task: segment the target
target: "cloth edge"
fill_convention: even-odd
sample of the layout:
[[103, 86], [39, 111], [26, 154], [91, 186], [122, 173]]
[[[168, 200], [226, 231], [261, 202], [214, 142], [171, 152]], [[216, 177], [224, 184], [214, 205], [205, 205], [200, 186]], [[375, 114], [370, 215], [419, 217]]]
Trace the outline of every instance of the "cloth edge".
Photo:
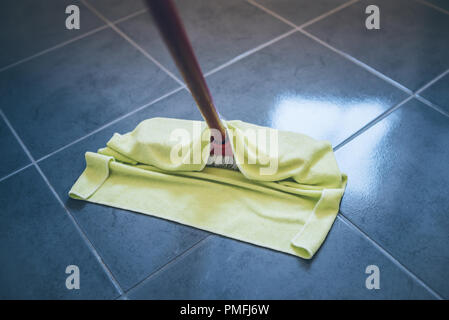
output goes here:
[[342, 187], [338, 189], [324, 189], [321, 196], [314, 209], [301, 229], [293, 238], [291, 241], [291, 245], [294, 251], [301, 257], [305, 259], [311, 259], [321, 246], [330, 231], [339, 211], [340, 203], [346, 187], [347, 179], [346, 175], [342, 173]]
[[86, 200], [99, 189], [109, 176], [109, 162], [115, 159], [110, 156], [106, 156], [98, 153], [86, 152], [85, 154], [86, 168], [77, 180], [68, 193], [69, 197], [76, 199]]

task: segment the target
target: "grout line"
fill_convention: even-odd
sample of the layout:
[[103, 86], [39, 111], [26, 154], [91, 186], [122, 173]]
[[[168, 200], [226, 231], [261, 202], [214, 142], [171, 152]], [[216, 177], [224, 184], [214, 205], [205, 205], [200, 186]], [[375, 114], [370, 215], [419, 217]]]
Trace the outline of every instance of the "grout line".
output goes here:
[[[154, 100], [137, 108], [130, 112], [117, 118], [106, 124], [73, 141], [59, 148], [40, 158], [36, 162], [38, 163], [83, 140], [124, 119], [154, 104], [170, 96], [183, 89], [189, 90], [188, 89], [183, 82], [182, 86], [177, 88]], [[223, 64], [211, 70], [204, 75], [206, 77], [211, 75], [229, 66], [254, 53], [298, 31], [299, 30], [293, 29], [281, 35], [241, 54], [237, 56]]]
[[160, 101], [170, 96], [185, 88], [179, 87], [167, 93], [162, 96], [155, 99], [148, 103], [141, 106], [136, 109], [117, 118], [107, 123], [96, 129], [81, 137], [46, 155], [35, 161], [38, 163], [42, 161], [79, 142], [101, 131], [122, 120]]
[[449, 117], [449, 113], [443, 110], [437, 105], [422, 97], [423, 96], [416, 95], [416, 99], [418, 100], [429, 107], [440, 113], [444, 116]]
[[277, 18], [278, 19], [294, 28], [298, 27], [292, 22], [276, 13], [265, 7], [259, 4], [253, 0], [246, 0], [247, 2], [256, 7]]
[[[415, 97], [420, 100], [425, 100], [429, 106], [446, 115], [438, 107], [419, 96], [418, 94], [447, 74], [449, 70], [447, 70], [432, 80], [421, 88], [414, 92], [378, 71], [353, 57], [335, 48], [304, 30], [302, 28], [310, 25], [311, 23], [306, 22], [305, 24], [296, 27], [300, 32], [331, 50], [337, 53], [375, 75], [393, 85], [399, 89], [409, 94], [409, 96], [371, 121], [367, 124], [334, 148], [335, 152], [337, 150], [359, 135], [364, 132], [383, 119], [407, 102]], [[442, 300], [442, 297], [432, 289], [422, 280], [410, 271], [383, 248], [372, 239], [357, 226], [341, 214], [340, 219], [353, 227], [374, 244], [383, 254], [389, 258], [405, 272], [414, 279], [436, 297]], [[255, 4], [254, 0], [247, 0], [247, 1], [291, 26], [291, 22], [259, 4]], [[316, 22], [343, 8], [356, 2], [357, 1], [352, 1], [334, 9], [332, 13], [325, 14], [313, 20], [313, 22]]]
[[351, 135], [335, 147], [333, 150], [336, 151], [373, 126], [385, 118], [401, 106], [413, 98], [415, 98], [431, 108], [445, 116], [449, 117], [449, 114], [436, 105], [419, 95], [420, 91], [421, 92], [440, 79], [449, 73], [449, 69], [448, 69], [424, 85], [420, 88], [414, 93], [412, 92], [409, 96], [399, 103], [386, 111], [365, 125], [360, 129]]
[[33, 165], [39, 173], [53, 194], [56, 199], [63, 208], [76, 229], [86, 245], [97, 260], [110, 280], [117, 291], [121, 294], [124, 292], [110, 270], [104, 262], [102, 258], [92, 243], [79, 225], [76, 220], [65, 205], [39, 166], [36, 162], [28, 149], [15, 130], [1, 109], [0, 110], [0, 115], [3, 119], [14, 136], [32, 163], [31, 165]]
[[100, 31], [108, 28], [107, 24], [102, 26], [94, 29], [88, 32], [61, 43], [49, 48], [27, 57], [15, 62], [4, 67], [0, 68], [0, 72], [2, 72], [9, 69], [38, 57], [67, 45], [74, 42], [89, 36]]
[[[114, 25], [128, 19], [144, 13], [147, 9], [142, 9], [127, 16], [111, 22], [103, 16], [89, 4], [82, 0], [84, 4], [107, 24], [86, 33], [4, 67], [0, 69], [1, 72], [64, 46], [107, 28], [110, 27], [182, 86], [126, 114], [57, 150], [35, 161], [26, 147], [9, 122], [0, 108], [0, 114], [32, 162], [0, 179], [2, 181], [34, 165], [58, 201], [63, 207], [86, 243], [97, 259], [120, 294], [119, 298], [127, 297], [93, 245], [64, 204], [40, 168], [37, 163], [49, 157], [131, 115], [187, 87], [175, 76], [119, 29]], [[347, 54], [335, 48], [304, 30], [303, 29], [360, 0], [352, 0], [299, 26], [297, 26], [288, 20], [252, 0], [246, 0], [251, 4], [277, 18], [295, 29], [289, 31], [269, 41], [239, 55], [206, 73], [205, 76], [209, 76], [262, 49], [298, 31], [367, 70], [411, 95], [409, 97], [377, 117], [334, 148], [337, 150], [356, 137], [367, 130], [414, 97], [443, 114], [449, 116], [437, 106], [418, 95], [422, 91], [446, 75], [449, 71], [447, 70], [414, 93], [410, 90], [362, 62]], [[342, 214], [337, 216], [344, 222], [357, 230], [371, 242], [381, 251], [423, 286], [438, 298], [442, 299], [440, 295], [430, 288], [420, 279], [399, 262], [388, 252]], [[128, 292], [143, 282], [161, 272], [170, 264], [185, 255], [212, 235], [207, 235], [181, 254], [175, 257], [125, 292]], [[424, 1], [416, 1], [448, 14], [449, 12]]]
[[289, 25], [292, 26], [302, 33], [308, 37], [324, 46], [345, 58], [356, 64], [360, 66], [369, 72], [384, 80], [388, 82], [399, 89], [409, 94], [413, 93], [411, 90], [402, 85], [388, 77], [371, 67], [348, 54], [340, 50], [335, 48], [329, 44], [315, 36], [304, 30], [303, 28], [321, 20], [359, 1], [360, 0], [352, 0], [345, 3], [299, 26], [296, 25], [269, 9], [257, 3], [252, 0], [246, 0], [255, 6], [280, 20]]
[[[42, 157], [36, 161], [38, 163], [77, 143], [96, 133], [97, 133], [119, 121], [124, 119], [139, 111], [179, 91], [184, 88], [188, 90], [184, 83], [181, 82], [181, 86], [174, 90], [120, 117], [100, 127], [84, 136], [79, 138], [64, 146]], [[290, 22], [294, 29], [288, 31], [262, 44], [235, 57], [223, 64], [209, 71], [205, 75], [205, 77], [209, 76], [225, 68], [262, 49], [281, 40], [282, 39], [298, 31], [300, 31], [297, 26]], [[359, 0], [352, 0], [312, 20], [310, 20], [315, 22], [326, 17], [331, 14]], [[120, 19], [114, 21], [113, 24], [118, 23], [145, 12], [148, 10], [143, 9]], [[282, 19], [282, 18], [270, 10], [266, 9], [252, 0], [246, 0], [250, 3], [272, 15], [276, 15], [276, 17]], [[105, 17], [101, 18], [108, 23], [110, 23]], [[84, 4], [89, 8], [91, 4]], [[310, 24], [310, 21], [305, 24]], [[107, 26], [103, 26], [105, 29]]]
[[[156, 99], [108, 123], [77, 139], [63, 146], [36, 160], [38, 163], [81, 141], [92, 135], [97, 133], [110, 126], [140, 111], [162, 100], [183, 89], [189, 90], [188, 89], [183, 82], [183, 85]], [[239, 55], [235, 57], [221, 65], [207, 72], [204, 76], [207, 77], [231, 65], [256, 52], [272, 44], [277, 42], [286, 37], [298, 31], [295, 29], [291, 29], [285, 33], [278, 36], [262, 44]]]
[[144, 56], [155, 64], [169, 76], [174, 80], [180, 84], [181, 86], [185, 87], [187, 86], [170, 71], [160, 63], [139, 45], [127, 35], [122, 31], [108, 19], [104, 16], [96, 9], [89, 3], [85, 0], [80, 0], [86, 7], [101, 19], [118, 34], [136, 49], [144, 55]]
[[125, 291], [124, 295], [125, 295], [138, 286], [149, 279], [162, 272], [171, 264], [177, 260], [187, 255], [194, 249], [198, 247], [199, 246], [210, 237], [214, 235], [212, 234], [208, 234], [208, 235], [201, 239], [195, 243], [190, 247], [180, 254], [176, 256], [148, 275]]
[[299, 26], [298, 28], [304, 28], [327, 17], [333, 14], [334, 13], [339, 11], [359, 1], [360, 0], [351, 0], [327, 12]]
[[233, 64], [254, 53], [281, 40], [282, 39], [298, 31], [299, 30], [293, 29], [292, 29], [282, 34], [254, 48], [244, 52], [241, 54], [235, 57], [223, 64], [214, 68], [206, 73], [205, 72], [205, 77], [206, 77], [215, 73]]
[[341, 212], [336, 216], [349, 227], [354, 229], [359, 232], [362, 236], [376, 248], [381, 252], [400, 269], [419, 284], [422, 286], [439, 300], [445, 299], [438, 293], [433, 289], [426, 284], [423, 280], [410, 270], [403, 264], [399, 261], [388, 251], [384, 248], [377, 242], [373, 239], [365, 232], [348, 218]]
[[16, 132], [7, 118], [2, 109], [0, 109], [0, 115], [16, 139], [31, 162], [32, 165], [36, 164], [35, 163], [35, 161], [30, 152]]
[[[32, 55], [15, 62], [4, 67], [0, 68], [0, 73], [21, 64], [34, 59], [45, 54], [53, 51], [60, 48], [89, 36], [98, 32], [105, 29], [109, 28], [109, 25], [105, 24], [105, 25], [99, 27], [73, 38], [63, 42]], [[116, 20], [111, 23], [116, 24], [122, 22], [141, 14], [147, 10], [140, 10], [131, 14]]]
[[121, 295], [114, 299], [115, 300], [129, 300], [126, 294], [125, 293]]
[[[154, 104], [170, 96], [183, 89], [189, 90], [183, 83], [183, 85], [150, 102], [141, 106], [126, 114], [121, 116], [102, 126], [79, 138], [59, 148], [40, 158], [36, 162], [38, 163], [81, 141], [124, 119]], [[241, 54], [237, 56], [225, 63], [211, 70], [204, 75], [206, 77], [211, 75], [229, 66], [254, 53], [298, 31], [299, 30], [293, 29], [275, 38], [260, 45]]]
[[357, 65], [381, 79], [389, 83], [400, 90], [408, 94], [409, 96], [399, 103], [386, 111], [368, 123], [334, 148], [334, 152], [370, 128], [378, 122], [383, 119], [412, 98], [417, 98], [428, 106], [447, 116], [449, 115], [436, 105], [419, 96], [418, 94], [449, 73], [449, 69], [440, 74], [415, 92], [411, 90], [380, 72], [350, 55], [332, 46], [326, 42], [304, 30], [303, 28], [321, 20], [340, 10], [349, 6], [359, 1], [360, 0], [351, 0], [333, 9], [326, 13], [303, 24], [298, 26], [267, 8], [257, 3], [253, 0], [246, 0], [255, 6], [287, 24], [295, 27], [298, 31], [348, 60]]
[[417, 95], [419, 94], [429, 87], [442, 78], [448, 74], [449, 74], [449, 69], [447, 69], [447, 70], [443, 72], [439, 75], [430, 81], [415, 92], [415, 95]]
[[29, 163], [29, 164], [8, 174], [7, 175], [0, 178], [0, 182], [1, 182], [18, 173], [24, 170], [33, 165], [33, 163]]
[[298, 27], [293, 23], [270, 10], [264, 7], [253, 0], [245, 0], [249, 3], [255, 6], [269, 14], [274, 16], [295, 29], [290, 30], [285, 33], [262, 44], [239, 55], [235, 57], [227, 62], [209, 71], [205, 74], [205, 78], [206, 77], [215, 73], [223, 69], [264, 48], [271, 45], [288, 36], [300, 30], [298, 30], [304, 26], [307, 26], [324, 18], [360, 0], [352, 0], [337, 7], [327, 12], [316, 18], [309, 21]]
[[115, 25], [125, 21], [147, 12], [147, 10], [148, 9], [144, 8], [126, 16], [113, 21], [111, 23]]
[[449, 15], [449, 11], [446, 10], [440, 7], [426, 1], [422, 0], [414, 0], [417, 2], [432, 8], [445, 14]]
[[[302, 33], [308, 37], [345, 58], [358, 65], [369, 72], [389, 83], [408, 94], [409, 96], [394, 106], [387, 110], [365, 125], [334, 148], [334, 152], [343, 146], [361, 134], [386, 117], [405, 103], [413, 98], [413, 92], [409, 89], [362, 62], [347, 54], [333, 47], [325, 42], [302, 29], [303, 28], [321, 20], [342, 9], [359, 1], [360, 0], [351, 0], [331, 10], [330, 11], [299, 26], [294, 25], [296, 30]], [[247, 1], [275, 17], [292, 26], [292, 23], [268, 9], [256, 3], [252, 0], [247, 0]]]
[[324, 41], [304, 30], [300, 28], [298, 28], [299, 31], [308, 37], [324, 46], [357, 65], [381, 79], [389, 83], [395, 87], [406, 93], [410, 95], [414, 92], [399, 83], [373, 68], [357, 59], [346, 53], [332, 46]]
[[325, 18], [351, 5], [359, 1], [361, 0], [351, 0], [322, 14], [319, 16], [308, 21], [304, 23], [299, 26], [295, 24], [289, 20], [285, 18], [273, 11], [258, 3], [254, 0], [245, 0], [249, 3], [262, 10], [285, 23], [291, 26], [291, 27], [299, 29], [304, 28]]
[[[341, 5], [320, 16], [309, 21], [298, 27], [292, 23], [278, 15], [272, 11], [258, 4], [252, 0], [247, 0], [247, 2], [252, 4], [257, 7], [278, 18], [295, 28], [283, 34], [237, 56], [225, 63], [207, 72], [204, 77], [209, 76], [231, 65], [256, 52], [298, 31], [302, 33], [360, 66], [405, 92], [410, 95], [414, 95], [412, 91], [367, 65], [361, 62], [349, 55], [329, 45], [320, 39], [310, 34], [302, 28], [318, 21], [342, 9], [360, 0], [352, 0]], [[188, 90], [184, 83], [181, 83], [182, 86], [167, 94], [122, 116], [78, 139], [48, 154], [37, 160], [39, 162], [73, 145], [123, 119], [175, 93], [183, 88]], [[369, 123], [334, 148], [335, 151], [354, 138], [379, 121]], [[419, 93], [435, 82], [449, 73], [448, 69], [416, 92]], [[121, 20], [129, 18], [147, 11], [145, 8], [113, 23], [117, 23]], [[427, 100], [425, 103], [445, 115], [447, 115], [437, 107], [431, 105]], [[378, 117], [389, 114], [395, 110], [388, 111]], [[409, 100], [401, 102], [401, 105]]]
[[[258, 4], [252, 0], [247, 0], [247, 2], [265, 11], [295, 28], [267, 42], [245, 52], [237, 56], [225, 63], [211, 70], [204, 75], [206, 77], [215, 73], [260, 50], [298, 31], [299, 31], [332, 50], [362, 67], [368, 69], [377, 76], [394, 85], [412, 96], [413, 92], [365, 64], [361, 62], [349, 55], [334, 48], [318, 38], [310, 34], [302, 28], [318, 21], [360, 0], [352, 0], [337, 7], [324, 14], [305, 23], [298, 27], [292, 23], [278, 15], [272, 11]], [[35, 162], [39, 162], [75, 144], [121, 120], [175, 93], [184, 88], [188, 90], [183, 82], [182, 86], [122, 116], [108, 123], [80, 138], [40, 158]], [[449, 71], [448, 69], [416, 92], [414, 96], [422, 102], [443, 114], [448, 115], [437, 106], [417, 95], [419, 93], [438, 80], [446, 75]], [[373, 125], [376, 118], [334, 148], [335, 151], [363, 132]], [[143, 13], [148, 9], [143, 9], [114, 21], [113, 24], [118, 23]], [[14, 174], [14, 172], [6, 177], [1, 178], [1, 181]], [[388, 114], [384, 113], [385, 116], [395, 110], [391, 110]], [[101, 27], [106, 28], [107, 26]]]
[[334, 152], [336, 151], [350, 142], [355, 138], [359, 136], [366, 131], [385, 118], [403, 105], [414, 97], [413, 95], [410, 95], [399, 103], [388, 109], [372, 120], [365, 125], [333, 148]]

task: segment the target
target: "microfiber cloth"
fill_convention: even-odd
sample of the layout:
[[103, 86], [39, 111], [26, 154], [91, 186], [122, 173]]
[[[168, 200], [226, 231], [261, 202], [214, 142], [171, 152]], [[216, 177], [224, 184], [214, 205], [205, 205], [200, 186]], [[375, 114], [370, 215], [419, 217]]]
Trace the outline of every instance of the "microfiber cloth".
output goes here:
[[[323, 243], [336, 217], [346, 184], [347, 176], [340, 172], [329, 142], [315, 140], [302, 134], [271, 129], [239, 121], [224, 121], [227, 131], [232, 133], [230, 143], [240, 171], [206, 166], [210, 145], [210, 133], [204, 122], [163, 118], [152, 118], [142, 122], [131, 132], [122, 135], [115, 133], [104, 148], [85, 154], [86, 168], [68, 193], [70, 197], [91, 202], [129, 210], [170, 220], [250, 243], [310, 259]], [[266, 139], [267, 144], [276, 143], [276, 154], [269, 153], [266, 147], [262, 148], [248, 132], [259, 132], [260, 130], [273, 133], [277, 140]], [[184, 139], [181, 143], [173, 133], [191, 133], [191, 139]], [[265, 157], [264, 161], [251, 161], [251, 156], [260, 154]], [[173, 161], [173, 149], [178, 157], [180, 161]], [[196, 150], [203, 150], [203, 157], [198, 157]], [[275, 159], [277, 165], [273, 171], [272, 164]]]

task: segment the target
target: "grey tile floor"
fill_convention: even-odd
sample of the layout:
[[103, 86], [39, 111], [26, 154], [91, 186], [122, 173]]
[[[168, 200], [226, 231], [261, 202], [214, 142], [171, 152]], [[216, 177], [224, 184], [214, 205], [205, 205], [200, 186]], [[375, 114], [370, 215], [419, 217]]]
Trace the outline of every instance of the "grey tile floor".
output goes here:
[[[445, 1], [329, 0], [181, 0], [177, 3], [222, 116], [303, 133], [332, 142], [340, 167], [350, 177], [339, 215], [324, 245], [312, 260], [305, 260], [149, 216], [69, 199], [66, 193], [84, 168], [84, 151], [97, 151], [115, 132], [126, 133], [144, 119], [158, 116], [201, 119], [192, 100], [166, 51], [141, 0], [110, 0], [60, 1], [5, 0], [0, 3], [0, 147], [0, 299], [118, 299], [196, 298], [283, 299], [344, 298], [363, 299], [449, 299], [448, 267], [449, 263], [449, 160], [449, 11]], [[381, 11], [381, 29], [368, 31], [364, 25], [365, 9], [368, 4], [377, 4]], [[82, 17], [80, 30], [65, 30], [65, 7], [69, 4], [79, 5]], [[68, 290], [65, 285], [67, 265], [78, 265], [81, 275], [80, 290]], [[380, 290], [367, 290], [365, 267], [377, 264], [381, 273]]]

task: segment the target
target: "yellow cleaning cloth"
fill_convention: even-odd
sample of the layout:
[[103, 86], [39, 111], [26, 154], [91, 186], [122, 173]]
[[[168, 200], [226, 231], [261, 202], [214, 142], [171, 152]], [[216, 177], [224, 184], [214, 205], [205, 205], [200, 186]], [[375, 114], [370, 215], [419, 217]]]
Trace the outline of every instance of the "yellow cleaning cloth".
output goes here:
[[206, 166], [209, 153], [210, 132], [204, 122], [161, 118], [153, 118], [141, 122], [132, 132], [122, 135], [116, 133], [98, 153], [86, 152], [86, 168], [68, 193], [70, 197], [156, 216], [240, 240], [299, 256], [307, 259], [311, 258], [320, 247], [331, 227], [338, 212], [340, 202], [348, 178], [338, 168], [331, 145], [326, 141], [318, 141], [301, 134], [275, 130], [238, 121], [225, 121], [239, 171]]

